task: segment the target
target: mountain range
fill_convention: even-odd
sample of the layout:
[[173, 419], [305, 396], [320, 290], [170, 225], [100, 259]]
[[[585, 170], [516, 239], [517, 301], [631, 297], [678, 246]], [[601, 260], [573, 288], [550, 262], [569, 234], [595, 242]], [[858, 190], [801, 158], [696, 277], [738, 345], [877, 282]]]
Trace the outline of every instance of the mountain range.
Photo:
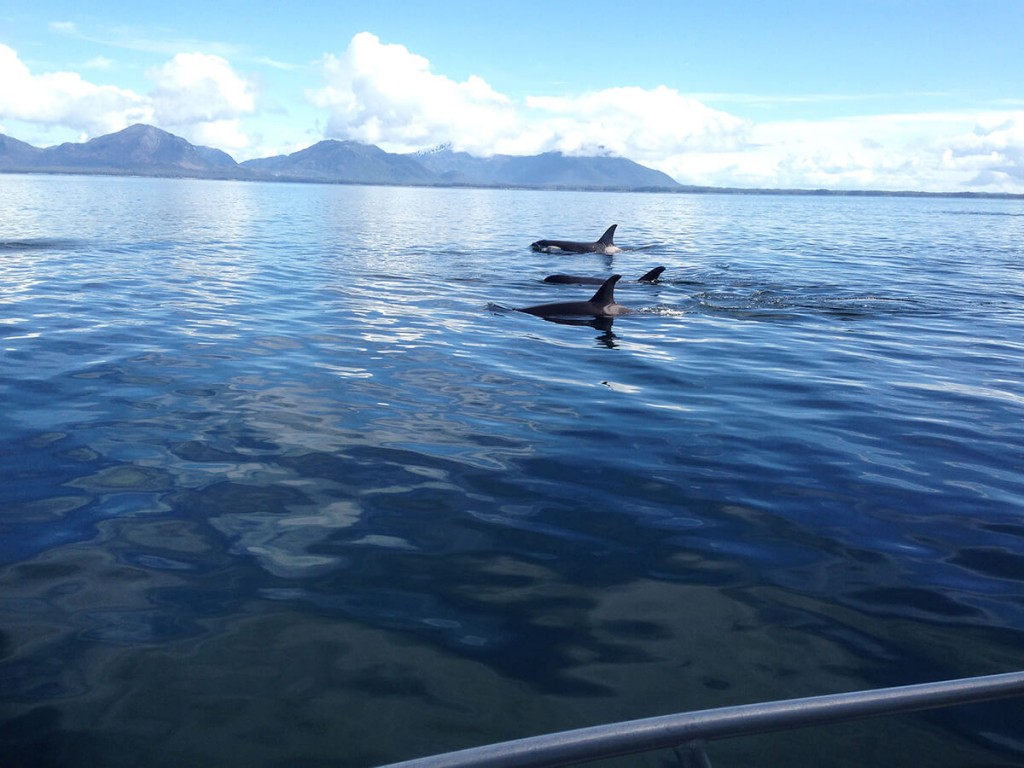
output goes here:
[[412, 154], [393, 154], [374, 146], [351, 141], [325, 140], [292, 154], [249, 160], [239, 163], [222, 150], [193, 145], [182, 138], [152, 126], [139, 124], [85, 142], [38, 148], [0, 133], [0, 172], [78, 173], [369, 184], [645, 190], [678, 190], [683, 188], [668, 175], [621, 157], [578, 157], [552, 152], [531, 156], [498, 155], [482, 158], [453, 150], [447, 146]]

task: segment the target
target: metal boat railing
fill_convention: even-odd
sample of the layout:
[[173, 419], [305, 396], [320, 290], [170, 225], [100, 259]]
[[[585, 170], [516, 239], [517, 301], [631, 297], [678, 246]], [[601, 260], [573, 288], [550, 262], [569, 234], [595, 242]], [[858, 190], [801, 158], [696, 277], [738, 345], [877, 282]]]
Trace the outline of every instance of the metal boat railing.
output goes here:
[[675, 748], [684, 768], [709, 768], [710, 762], [704, 748], [707, 741], [829, 723], [966, 704], [1024, 695], [1024, 672], [1009, 673], [914, 685], [736, 706], [634, 720], [555, 733], [483, 746], [391, 764], [382, 768], [552, 768], [661, 749]]

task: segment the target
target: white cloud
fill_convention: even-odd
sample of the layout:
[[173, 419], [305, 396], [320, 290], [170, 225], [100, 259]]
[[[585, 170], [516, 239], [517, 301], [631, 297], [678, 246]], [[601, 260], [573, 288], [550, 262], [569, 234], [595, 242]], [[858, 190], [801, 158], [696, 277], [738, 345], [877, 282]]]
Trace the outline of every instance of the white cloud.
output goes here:
[[979, 122], [971, 132], [954, 140], [944, 154], [944, 159], [953, 167], [968, 170], [975, 174], [968, 184], [981, 187], [997, 185], [1009, 188], [1016, 185], [1018, 189], [1024, 186], [1024, 110], [988, 117]]
[[56, 34], [85, 41], [103, 46], [160, 55], [172, 56], [183, 50], [199, 50], [227, 57], [243, 53], [237, 46], [220, 41], [191, 38], [172, 37], [162, 34], [157, 37], [151, 36], [152, 30], [146, 27], [126, 25], [105, 25], [82, 28], [73, 22], [59, 21], [49, 23], [49, 29]]
[[0, 117], [32, 123], [66, 126], [93, 135], [114, 131], [136, 122], [147, 122], [153, 117], [147, 98], [126, 89], [90, 83], [74, 72], [55, 72], [36, 75], [20, 60], [16, 51], [0, 43]]
[[[684, 183], [721, 186], [951, 191], [974, 190], [1024, 193], [1024, 111], [1019, 100], [1007, 100], [990, 110], [851, 116], [828, 119], [757, 122], [708, 106], [699, 98], [667, 88], [618, 87], [578, 94], [508, 97], [474, 74], [459, 81], [433, 71], [427, 59], [366, 32], [355, 35], [341, 54], [325, 54], [317, 64], [321, 87], [306, 91], [307, 100], [321, 111], [321, 120], [286, 101], [264, 101], [251, 81], [213, 48], [204, 53], [178, 53], [146, 72], [153, 85], [149, 93], [91, 82], [74, 71], [33, 73], [11, 47], [0, 44], [0, 121], [74, 131], [83, 139], [115, 131], [137, 122], [151, 123], [197, 143], [223, 148], [240, 159], [311, 144], [322, 135], [376, 144], [390, 151], [411, 151], [446, 142], [475, 155], [528, 154], [557, 150], [570, 154], [612, 153], [664, 171]], [[748, 102], [802, 99], [850, 104], [842, 95], [791, 97], [718, 94], [715, 99], [742, 111]], [[119, 63], [99, 56], [80, 67], [92, 77], [115, 78]], [[297, 78], [304, 71], [265, 61], [260, 65]], [[56, 22], [52, 29], [64, 35], [83, 36], [73, 24]], [[135, 49], [163, 50], [167, 44], [140, 46]]]
[[[355, 36], [341, 55], [326, 54], [319, 64], [325, 85], [306, 94], [312, 103], [327, 111], [325, 135], [377, 144], [390, 151], [410, 151], [445, 142], [474, 154], [531, 154], [558, 149], [568, 154], [614, 153], [664, 171], [685, 183], [722, 186], [951, 191], [973, 188], [1024, 193], [1024, 111], [896, 114], [758, 123], [709, 106], [664, 85], [654, 88], [620, 87], [567, 96], [531, 96], [517, 103], [474, 75], [461, 83], [433, 72], [429, 61], [400, 45], [387, 45], [366, 31]], [[799, 97], [757, 97], [747, 94], [736, 97], [733, 103], [801, 101], [847, 103], [865, 98], [828, 94]]]
[[571, 155], [598, 151], [618, 153], [642, 161], [693, 148], [733, 148], [742, 143], [749, 126], [745, 120], [713, 109], [664, 86], [655, 89], [615, 88], [572, 97], [529, 97], [519, 105], [475, 75], [460, 83], [431, 71], [429, 61], [400, 45], [382, 43], [377, 37], [365, 31], [354, 36], [344, 54], [326, 54], [320, 63], [326, 85], [307, 94], [314, 105], [329, 110], [326, 135], [376, 144], [392, 151], [409, 151], [449, 141], [457, 149], [480, 155], [499, 153], [528, 154], [558, 149]]
[[183, 126], [176, 131], [193, 144], [221, 149], [229, 153], [237, 160], [242, 159], [241, 154], [248, 155], [253, 142], [247, 132], [243, 129], [241, 121], [237, 119], [224, 119], [197, 123], [187, 126]]
[[376, 36], [363, 32], [353, 37], [346, 51], [340, 55], [326, 54], [319, 63], [326, 85], [307, 94], [313, 105], [329, 110], [326, 132], [329, 137], [345, 138], [378, 145], [391, 150], [408, 151], [451, 140], [457, 148], [480, 154], [491, 154], [503, 140], [516, 136], [520, 128], [519, 119], [509, 99], [493, 90], [482, 78], [472, 76], [460, 83], [430, 71], [429, 61], [400, 45], [382, 44]]
[[151, 94], [155, 119], [162, 125], [188, 125], [196, 123], [208, 123], [236, 118], [255, 112], [255, 94], [252, 85], [234, 71], [228, 61], [219, 56], [199, 53], [179, 53], [166, 63], [148, 73], [155, 86]]
[[194, 142], [234, 150], [243, 149], [251, 144], [238, 119], [256, 110], [255, 90], [249, 82], [236, 73], [225, 59], [214, 55], [191, 53], [178, 54], [148, 74], [154, 83], [151, 93], [144, 95], [110, 85], [98, 85], [85, 80], [76, 72], [33, 74], [14, 49], [0, 43], [0, 118], [50, 127], [64, 127], [79, 131], [87, 138], [120, 130], [134, 123], [150, 123], [182, 135]]
[[96, 56], [84, 63], [84, 67], [88, 69], [110, 69], [115, 64], [114, 60], [107, 57], [100, 56]]
[[593, 153], [604, 149], [642, 162], [659, 159], [689, 151], [724, 151], [737, 149], [747, 143], [750, 126], [749, 122], [730, 114], [713, 109], [668, 87], [659, 86], [653, 89], [634, 87], [611, 88], [571, 98], [529, 97], [526, 105], [543, 114], [541, 121], [546, 123], [553, 136], [553, 147], [569, 154]]
[[1024, 192], [1024, 118], [1021, 113], [932, 113], [876, 115], [812, 121], [781, 121], [754, 125], [750, 133], [751, 144], [740, 151], [721, 153], [692, 152], [669, 157], [654, 165], [686, 183], [722, 186], [945, 191], [972, 190]]
[[72, 36], [78, 35], [78, 30], [76, 25], [74, 22], [66, 21], [55, 21], [48, 24], [50, 30], [56, 33]]
[[253, 143], [243, 127], [241, 119], [256, 112], [256, 88], [246, 79], [237, 73], [227, 60], [217, 55], [198, 53], [179, 53], [161, 66], [146, 73], [155, 85], [150, 94], [155, 121], [158, 125], [181, 135], [193, 143], [223, 149], [234, 155], [245, 153]]

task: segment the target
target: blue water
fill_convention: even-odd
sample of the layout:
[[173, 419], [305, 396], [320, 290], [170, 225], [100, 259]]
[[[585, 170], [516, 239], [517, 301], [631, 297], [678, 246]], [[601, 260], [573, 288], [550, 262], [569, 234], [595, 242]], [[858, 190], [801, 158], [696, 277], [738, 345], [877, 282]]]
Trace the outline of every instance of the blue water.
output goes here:
[[[1013, 200], [631, 194], [266, 184], [205, 181], [5, 175], [0, 178], [0, 764], [7, 766], [364, 766], [577, 726], [712, 707], [1024, 669], [1024, 202]], [[714, 743], [715, 765], [1004, 766], [1024, 764], [1020, 701]], [[588, 297], [593, 288], [542, 283], [551, 272], [599, 275], [623, 273], [616, 298], [636, 311], [604, 327], [550, 323], [512, 308]], [[536, 238], [594, 239], [614, 222], [624, 254], [542, 255], [527, 249]], [[667, 268], [659, 285], [629, 283], [658, 263]], [[672, 756], [655, 753], [623, 764], [661, 765]]]

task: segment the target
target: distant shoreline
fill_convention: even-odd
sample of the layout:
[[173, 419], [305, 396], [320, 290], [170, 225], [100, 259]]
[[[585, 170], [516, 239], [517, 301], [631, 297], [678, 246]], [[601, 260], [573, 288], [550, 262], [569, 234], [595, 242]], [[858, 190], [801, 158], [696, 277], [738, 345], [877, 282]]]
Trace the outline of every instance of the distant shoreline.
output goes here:
[[121, 169], [32, 168], [28, 169], [0, 169], [0, 176], [10, 175], [84, 176], [152, 178], [275, 183], [317, 184], [321, 185], [387, 187], [432, 189], [463, 189], [544, 191], [557, 192], [608, 192], [654, 194], [695, 194], [831, 197], [886, 197], [1007, 200], [1024, 200], [1024, 194], [991, 192], [938, 192], [903, 190], [836, 190], [828, 189], [719, 187], [695, 185], [680, 185], [676, 187], [635, 187], [580, 185], [533, 185], [453, 183], [436, 182], [420, 183], [376, 182], [322, 179], [312, 179], [307, 177], [246, 173], [204, 173], [188, 172], [181, 169], [138, 169], [129, 171]]

